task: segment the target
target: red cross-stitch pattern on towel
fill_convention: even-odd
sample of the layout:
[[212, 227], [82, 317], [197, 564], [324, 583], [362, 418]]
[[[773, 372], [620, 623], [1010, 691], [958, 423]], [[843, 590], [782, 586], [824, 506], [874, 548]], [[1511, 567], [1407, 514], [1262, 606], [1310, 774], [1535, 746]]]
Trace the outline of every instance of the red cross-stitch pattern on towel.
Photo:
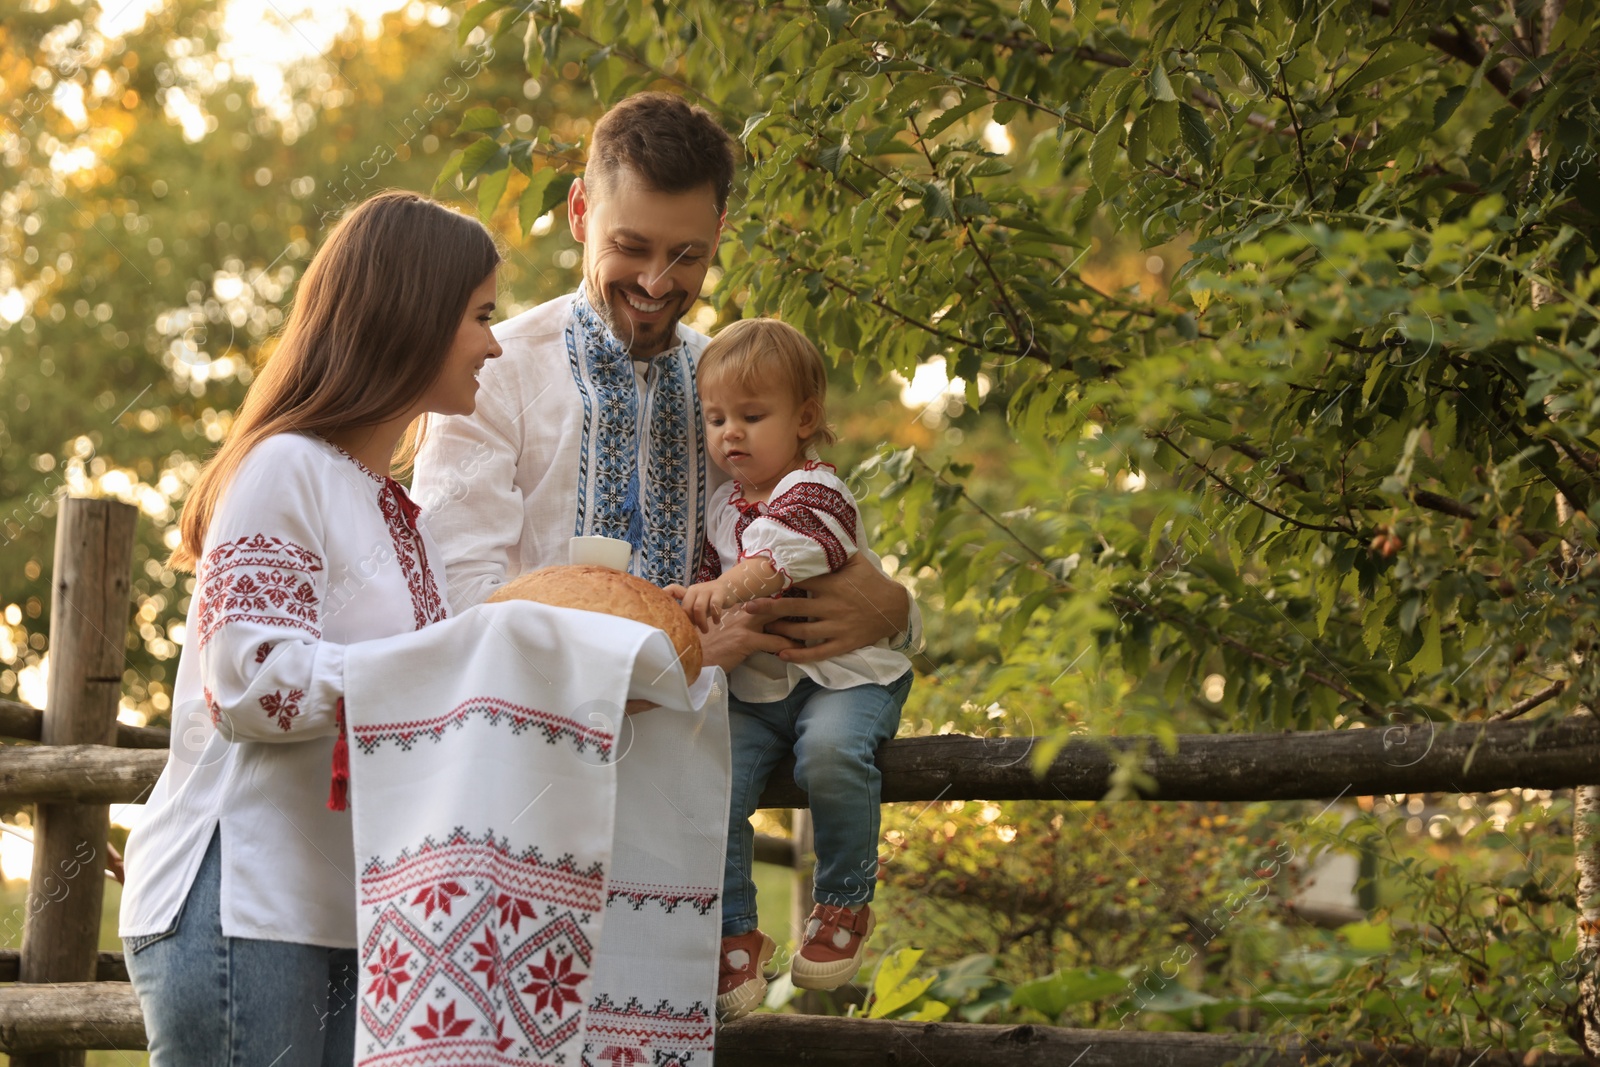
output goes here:
[[320, 639], [319, 600], [313, 577], [325, 569], [320, 555], [283, 538], [256, 533], [216, 546], [207, 554], [199, 570], [198, 639], [202, 648], [222, 626], [239, 621], [298, 628]]
[[642, 910], [647, 903], [659, 904], [667, 914], [671, 914], [681, 905], [687, 904], [700, 915], [706, 915], [720, 900], [720, 889], [711, 887], [669, 886], [650, 883], [627, 882], [614, 880], [607, 885], [607, 905], [611, 905], [620, 899], [628, 904], [636, 911]]
[[649, 1010], [634, 999], [619, 1007], [602, 995], [590, 1004], [582, 1063], [586, 1067], [633, 1067], [640, 1064], [685, 1067], [710, 1062], [713, 1045], [713, 1023], [704, 1005], [698, 1002], [680, 1011], [664, 1000]]
[[580, 870], [569, 856], [547, 862], [534, 847], [515, 851], [491, 830], [478, 837], [458, 827], [442, 842], [429, 837], [388, 863], [373, 861], [360, 875], [359, 906], [377, 918], [361, 950], [361, 1016], [374, 1039], [357, 1052], [361, 1064], [393, 1067], [435, 1067], [442, 1064], [575, 1066], [581, 1015], [595, 956], [591, 933], [604, 905], [604, 872], [598, 864]]
[[508, 726], [515, 736], [531, 728], [543, 733], [547, 743], [554, 744], [561, 738], [567, 738], [581, 754], [593, 745], [602, 762], [609, 760], [615, 736], [601, 725], [580, 723], [569, 717], [524, 706], [498, 698], [478, 697], [463, 702], [443, 715], [417, 720], [355, 727], [351, 736], [361, 753], [370, 754], [387, 742], [397, 743], [403, 751], [409, 751], [420, 738], [439, 742], [447, 729], [464, 727], [470, 717], [481, 716], [492, 726]]

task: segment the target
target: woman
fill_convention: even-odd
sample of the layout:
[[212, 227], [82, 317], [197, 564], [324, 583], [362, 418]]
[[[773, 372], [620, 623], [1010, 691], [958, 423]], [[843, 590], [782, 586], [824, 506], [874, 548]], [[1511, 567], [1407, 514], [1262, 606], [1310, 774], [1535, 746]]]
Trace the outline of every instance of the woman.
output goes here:
[[390, 475], [391, 460], [418, 417], [430, 412], [464, 414], [474, 410], [478, 369], [501, 351], [490, 331], [499, 254], [485, 227], [418, 194], [387, 191], [360, 204], [337, 225], [306, 271], [282, 338], [240, 407], [226, 442], [202, 472], [185, 506], [173, 565], [196, 572], [176, 682], [172, 756], [129, 843], [120, 923], [130, 976], [143, 1009], [154, 1067], [351, 1064], [359, 987], [351, 825], [339, 796], [329, 797], [329, 774], [343, 761], [342, 706], [344, 646], [422, 627], [447, 616], [437, 552], [418, 521], [419, 510]]

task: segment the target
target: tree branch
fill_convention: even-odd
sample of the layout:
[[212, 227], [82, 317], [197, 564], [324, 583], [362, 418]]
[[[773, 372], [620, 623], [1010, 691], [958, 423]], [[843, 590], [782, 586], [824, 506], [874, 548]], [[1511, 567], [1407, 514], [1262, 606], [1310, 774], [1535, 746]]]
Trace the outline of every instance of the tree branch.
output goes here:
[[1227, 491], [1240, 497], [1258, 509], [1298, 528], [1321, 532], [1334, 532], [1358, 538], [1357, 532], [1344, 526], [1309, 523], [1291, 516], [1257, 500], [1234, 486], [1206, 465], [1191, 456], [1172, 440], [1167, 431], [1150, 431], [1146, 436], [1161, 439], [1181, 456]]
[[[1437, 26], [1430, 28], [1427, 39], [1431, 45], [1448, 55], [1476, 68], [1483, 64], [1486, 54], [1482, 48], [1455, 19], [1451, 22], [1454, 32], [1448, 32]], [[1520, 109], [1526, 103], [1527, 93], [1513, 91], [1511, 79], [1498, 64], [1485, 71], [1485, 79], [1514, 106]], [[1371, 0], [1371, 11], [1381, 18], [1389, 18], [1393, 12], [1389, 0]]]
[[[962, 227], [975, 254], [984, 267], [996, 289], [999, 302], [1004, 309], [1011, 328], [1014, 340], [1019, 347], [1025, 342], [1022, 319], [971, 226], [957, 205], [957, 189], [952, 181], [950, 204], [952, 213]], [[914, 115], [908, 114], [907, 120], [916, 138], [916, 142], [930, 166], [931, 178], [938, 179], [938, 168]], [[1027, 349], [1033, 348], [1034, 332], [1029, 328], [1026, 339]]]
[[1567, 679], [1561, 679], [1542, 690], [1520, 700], [1509, 707], [1488, 717], [1488, 721], [1495, 722], [1506, 721], [1516, 718], [1537, 707], [1561, 695], [1568, 685]]

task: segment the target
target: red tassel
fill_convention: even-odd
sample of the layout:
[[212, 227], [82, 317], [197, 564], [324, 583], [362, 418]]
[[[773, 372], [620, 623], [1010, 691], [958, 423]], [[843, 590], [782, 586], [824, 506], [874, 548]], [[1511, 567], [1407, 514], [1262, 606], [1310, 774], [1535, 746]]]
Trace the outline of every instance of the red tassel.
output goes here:
[[344, 699], [340, 697], [336, 709], [336, 718], [339, 731], [334, 748], [332, 760], [332, 778], [329, 797], [327, 804], [328, 810], [339, 811], [347, 810], [349, 785], [349, 753], [345, 717]]

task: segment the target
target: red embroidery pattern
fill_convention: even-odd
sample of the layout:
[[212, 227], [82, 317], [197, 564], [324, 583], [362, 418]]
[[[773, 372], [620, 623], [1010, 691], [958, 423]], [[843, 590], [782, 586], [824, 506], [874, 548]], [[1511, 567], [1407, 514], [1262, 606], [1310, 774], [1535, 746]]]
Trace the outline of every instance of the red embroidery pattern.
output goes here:
[[280, 729], [286, 732], [290, 730], [292, 720], [300, 714], [299, 704], [305, 695], [303, 690], [291, 689], [286, 696], [282, 690], [276, 690], [272, 693], [262, 696], [259, 700], [260, 705], [270, 718], [275, 718]]
[[265, 662], [273, 646], [271, 642], [264, 642], [257, 648], [254, 659], [255, 663], [259, 665]]
[[465, 701], [444, 715], [421, 720], [354, 727], [353, 740], [362, 754], [370, 754], [387, 742], [395, 742], [404, 751], [410, 751], [419, 738], [439, 742], [448, 729], [461, 729], [472, 716], [483, 716], [491, 726], [508, 725], [515, 736], [530, 728], [540, 730], [550, 745], [563, 738], [569, 739], [579, 752], [585, 752], [592, 745], [603, 761], [610, 760], [614, 741], [614, 734], [596, 727], [582, 724], [568, 717], [523, 706], [499, 698], [479, 697]]
[[[751, 503], [744, 499], [741, 487], [736, 483], [728, 498], [727, 504], [738, 509], [740, 516], [735, 527], [735, 543], [745, 559], [744, 536], [754, 520], [765, 517], [817, 542], [824, 551], [830, 572], [839, 570], [848, 560], [849, 554], [837, 536], [818, 516], [818, 511], [828, 514], [853, 538], [857, 535], [857, 510], [846, 495], [830, 487], [813, 482], [800, 482], [765, 504]], [[803, 591], [791, 588], [784, 591], [783, 596], [804, 596]]]
[[202, 687], [203, 699], [213, 725], [220, 725], [221, 709], [209, 687]]
[[854, 537], [857, 523], [857, 510], [846, 496], [833, 488], [812, 482], [800, 482], [770, 501], [766, 510], [767, 517], [796, 532], [815, 540], [824, 549], [830, 571], [837, 571], [848, 561], [848, 553], [836, 535], [822, 520], [818, 513], [824, 513], [836, 520], [848, 536]]
[[652, 1009], [646, 1009], [636, 999], [618, 1007], [602, 995], [589, 1004], [583, 1061], [587, 1066], [604, 1064], [608, 1067], [630, 1067], [636, 1063], [690, 1066], [701, 1052], [709, 1062], [713, 1049], [713, 1024], [708, 1010], [699, 1001], [680, 1012], [665, 1000]]
[[444, 619], [447, 614], [431, 569], [428, 565], [422, 538], [416, 527], [416, 519], [421, 509], [411, 500], [400, 485], [391, 478], [379, 490], [378, 503], [390, 533], [412, 600], [415, 628], [420, 629], [427, 624]]
[[700, 583], [710, 581], [721, 575], [723, 569], [719, 554], [708, 537], [703, 548], [703, 559], [694, 581]]
[[200, 648], [222, 627], [235, 621], [298, 628], [320, 639], [319, 600], [312, 577], [324, 570], [322, 558], [304, 547], [278, 537], [257, 533], [217, 546], [208, 553], [200, 569], [199, 603], [197, 610]]
[[405, 1067], [451, 1063], [497, 1064], [548, 1063], [561, 1046], [576, 1039], [594, 951], [589, 932], [603, 907], [604, 873], [598, 864], [579, 870], [569, 855], [550, 863], [534, 847], [517, 852], [491, 830], [477, 837], [459, 827], [443, 842], [428, 837], [389, 863], [374, 861], [360, 874], [359, 905], [378, 917], [360, 952], [367, 980], [360, 1008], [363, 1026], [376, 1040], [358, 1052], [361, 1063]]
[[639, 911], [648, 903], [658, 903], [669, 914], [682, 904], [688, 903], [701, 915], [706, 915], [720, 900], [720, 890], [715, 888], [699, 888], [613, 881], [607, 885], [607, 906], [620, 899], [630, 904], [633, 910]]

